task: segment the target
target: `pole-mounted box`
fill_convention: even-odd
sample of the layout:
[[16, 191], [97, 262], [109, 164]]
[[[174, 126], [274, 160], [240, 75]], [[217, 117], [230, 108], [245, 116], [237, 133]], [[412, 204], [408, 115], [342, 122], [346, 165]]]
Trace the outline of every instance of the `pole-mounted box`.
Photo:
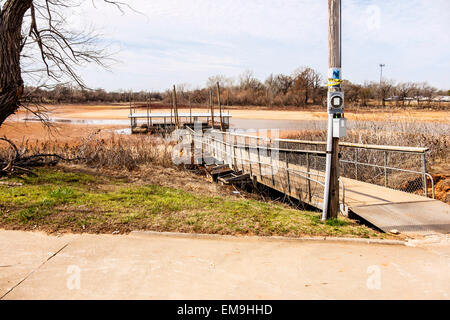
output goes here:
[[342, 138], [346, 136], [347, 123], [347, 119], [345, 118], [334, 118], [333, 121], [333, 138]]
[[340, 114], [344, 112], [344, 93], [340, 91], [335, 91], [337, 92], [328, 92], [328, 112], [334, 114]]

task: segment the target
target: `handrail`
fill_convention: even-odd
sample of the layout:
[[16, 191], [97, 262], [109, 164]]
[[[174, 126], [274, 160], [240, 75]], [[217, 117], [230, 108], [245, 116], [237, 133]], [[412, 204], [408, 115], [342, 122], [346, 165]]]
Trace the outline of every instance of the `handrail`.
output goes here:
[[[380, 145], [362, 144], [346, 142], [340, 142], [339, 145], [345, 147], [349, 147], [356, 148], [377, 150], [388, 151], [410, 152], [413, 153], [424, 153], [430, 150], [429, 148], [421, 147], [416, 147], [394, 146]], [[270, 141], [274, 141], [294, 143], [314, 145], [326, 145], [326, 142], [322, 141], [312, 141], [289, 139], [283, 139], [279, 138], [277, 139], [273, 139], [237, 133], [229, 132], [224, 133], [229, 134], [235, 136], [239, 136]], [[215, 130], [210, 131], [213, 132], [217, 132], [222, 134], [223, 132]]]
[[[264, 150], [278, 152], [305, 154], [312, 154], [322, 157], [326, 155], [325, 151], [274, 148], [266, 145], [250, 144], [234, 144], [234, 138], [232, 143], [227, 142], [228, 139], [217, 138], [212, 134], [207, 139], [212, 142], [217, 142], [226, 147], [248, 150]], [[349, 143], [341, 143], [340, 145], [344, 147], [357, 148], [362, 148], [389, 151], [396, 151], [400, 152], [424, 154], [428, 151], [428, 148], [400, 147], [390, 146], [368, 145]], [[383, 166], [369, 163], [358, 162], [340, 159], [340, 162], [351, 164], [356, 164], [390, 170], [418, 174], [431, 179], [432, 195], [433, 199], [435, 199], [435, 185], [433, 177], [429, 173], [397, 168], [390, 167], [386, 165]], [[267, 141], [284, 142], [293, 142], [301, 144], [324, 144], [323, 142], [317, 141], [306, 141], [287, 139], [271, 139], [234, 133], [226, 133], [216, 130], [212, 130], [213, 133], [217, 132], [223, 137], [223, 134], [229, 135], [262, 139]], [[322, 185], [323, 183], [314, 179], [311, 179], [310, 175], [321, 176], [325, 176], [322, 174], [312, 172], [304, 173], [310, 176], [304, 176], [297, 173], [302, 171], [291, 168], [286, 168], [285, 170], [294, 174], [302, 176], [305, 178]], [[193, 141], [205, 144], [215, 149], [216, 146], [207, 142], [202, 139], [195, 139], [194, 137]], [[230, 153], [225, 150], [221, 150], [221, 152], [236, 159], [242, 159], [233, 153]], [[345, 186], [342, 180], [339, 178], [340, 183], [342, 184], [343, 203], [345, 206]], [[254, 163], [268, 165], [268, 163], [266, 163], [249, 159], [249, 163]], [[196, 132], [189, 128], [191, 132]]]
[[[410, 152], [413, 153], [424, 153], [430, 150], [428, 149], [430, 148], [416, 147], [391, 146], [381, 145], [373, 145], [363, 144], [344, 142], [340, 142], [338, 146], [346, 147], [377, 150], [386, 151]], [[303, 144], [316, 145], [326, 145], [326, 142], [320, 141], [307, 141], [303, 140], [283, 139], [274, 139], [275, 141], [293, 143]]]
[[[280, 152], [298, 153], [301, 154], [315, 154], [321, 156], [326, 156], [326, 152], [324, 151], [307, 150], [287, 149], [274, 148], [270, 147], [254, 145], [254, 146], [250, 145], [246, 145], [232, 144], [226, 142], [222, 140], [211, 137], [210, 139], [215, 142], [219, 142], [227, 146], [232, 146], [241, 149], [261, 149], [272, 150]], [[202, 142], [195, 139], [193, 141]]]
[[430, 178], [432, 185], [432, 193], [433, 199], [436, 199], [435, 190], [435, 186], [434, 179], [431, 174], [427, 173], [425, 173], [426, 176]]

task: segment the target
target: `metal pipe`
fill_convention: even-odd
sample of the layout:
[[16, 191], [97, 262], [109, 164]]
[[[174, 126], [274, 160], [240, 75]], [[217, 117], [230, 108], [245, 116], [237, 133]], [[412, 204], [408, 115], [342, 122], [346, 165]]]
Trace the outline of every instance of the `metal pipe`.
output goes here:
[[326, 173], [327, 171], [325, 182], [323, 206], [322, 219], [324, 222], [327, 218], [330, 186], [331, 178], [331, 168], [332, 156], [333, 134], [333, 114], [328, 114], [328, 132], [326, 162]]
[[427, 179], [426, 175], [427, 171], [426, 154], [424, 153], [423, 152], [422, 159], [422, 167], [423, 177], [424, 189], [424, 193], [425, 197], [428, 197], [427, 183]]

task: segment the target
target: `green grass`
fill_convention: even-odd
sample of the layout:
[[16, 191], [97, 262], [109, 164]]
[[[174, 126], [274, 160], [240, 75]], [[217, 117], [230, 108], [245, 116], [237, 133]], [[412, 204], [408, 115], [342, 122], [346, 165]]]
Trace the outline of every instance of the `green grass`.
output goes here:
[[46, 168], [37, 170], [37, 176], [10, 179], [9, 181], [22, 182], [23, 186], [10, 187], [0, 184], [0, 227], [19, 229], [38, 229], [51, 232], [61, 231], [82, 232], [127, 232], [133, 230], [146, 230], [230, 234], [301, 236], [341, 236], [364, 237], [383, 237], [384, 235], [348, 219], [344, 218], [322, 222], [319, 213], [296, 210], [281, 204], [261, 202], [255, 200], [230, 197], [216, 197], [191, 193], [183, 190], [154, 185], [139, 185], [113, 178]]

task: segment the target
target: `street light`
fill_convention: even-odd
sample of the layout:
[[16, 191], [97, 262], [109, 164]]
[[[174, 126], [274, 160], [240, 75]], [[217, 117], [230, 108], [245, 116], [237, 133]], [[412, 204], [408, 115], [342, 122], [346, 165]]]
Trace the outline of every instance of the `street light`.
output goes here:
[[383, 68], [384, 66], [385, 68], [385, 64], [381, 64], [379, 65], [380, 67], [380, 87], [382, 83]]

